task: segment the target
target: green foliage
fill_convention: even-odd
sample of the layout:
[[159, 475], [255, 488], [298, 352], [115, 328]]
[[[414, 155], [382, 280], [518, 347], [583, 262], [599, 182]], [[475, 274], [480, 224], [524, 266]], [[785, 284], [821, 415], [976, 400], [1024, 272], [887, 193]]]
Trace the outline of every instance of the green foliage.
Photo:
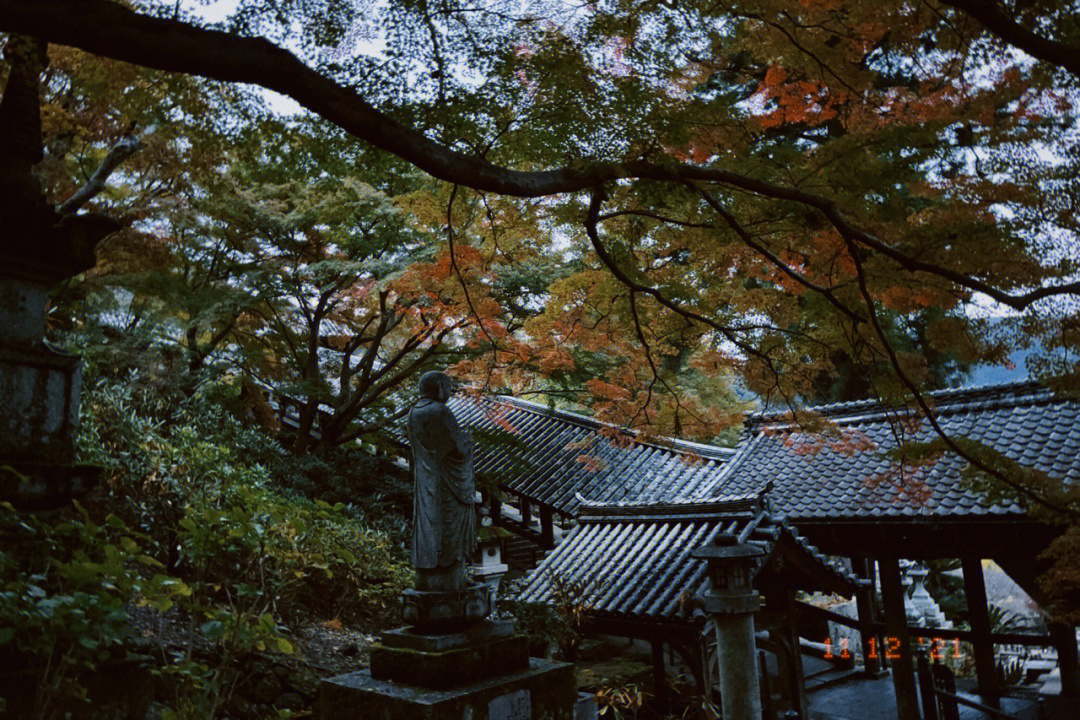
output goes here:
[[150, 538], [132, 530], [115, 515], [110, 514], [100, 524], [92, 521], [82, 505], [51, 522], [16, 510], [6, 503], [0, 503], [0, 654], [7, 667], [20, 667], [33, 693], [13, 700], [16, 706], [30, 718], [55, 718], [66, 712], [86, 713], [89, 699], [85, 678], [102, 664], [125, 656], [124, 645], [132, 637], [126, 606], [135, 599], [164, 608], [192, 593], [185, 583], [160, 572], [161, 563], [145, 551]]
[[993, 603], [989, 603], [987, 608], [991, 631], [993, 633], [1022, 633], [1029, 630], [1029, 621], [1018, 613], [1011, 611]]
[[279, 480], [310, 464], [299, 461], [258, 430], [245, 426], [200, 392], [157, 414], [139, 413], [140, 385], [136, 376], [124, 382], [98, 381], [86, 396], [81, 444], [85, 459], [106, 466], [105, 482], [125, 507], [124, 512], [163, 548], [161, 560], [171, 569], [192, 579], [192, 587], [210, 602], [257, 596], [280, 617], [293, 617], [302, 611], [374, 622], [389, 608], [389, 598], [408, 581], [399, 528], [393, 533], [373, 527], [357, 508], [304, 497]]
[[539, 655], [546, 655], [547, 648], [553, 643], [557, 646], [559, 657], [570, 662], [578, 661], [578, 652], [583, 636], [583, 624], [593, 598], [600, 587], [599, 583], [570, 581], [558, 574], [550, 573], [549, 580], [552, 584], [551, 603], [528, 603], [515, 599], [517, 593], [512, 586], [505, 591], [505, 599], [500, 600], [500, 610], [513, 616], [520, 631], [529, 637], [531, 645]]
[[[73, 709], [83, 717], [93, 698], [88, 679], [106, 662], [122, 662], [137, 641], [130, 614], [145, 613], [190, 627], [187, 635], [165, 638], [158, 661], [143, 660], [170, 690], [166, 718], [213, 718], [231, 698], [241, 678], [241, 658], [257, 653], [290, 654], [296, 651], [288, 628], [308, 621], [339, 618], [373, 628], [385, 625], [396, 596], [412, 579], [405, 557], [400, 520], [376, 520], [387, 504], [376, 500], [362, 511], [356, 506], [302, 495], [287, 479], [311, 469], [262, 432], [236, 418], [220, 400], [228, 381], [207, 371], [177, 385], [159, 381], [171, 374], [150, 364], [87, 380], [79, 440], [80, 460], [101, 464], [103, 491], [88, 497], [84, 507], [40, 517], [0, 506], [0, 655], [24, 666], [34, 697], [17, 699], [29, 718], [51, 718]], [[319, 469], [325, 483], [350, 463], [346, 456]], [[98, 367], [91, 351], [91, 372]]]
[[593, 695], [598, 708], [598, 716], [618, 720], [623, 720], [627, 718], [636, 718], [644, 703], [647, 695], [637, 683], [624, 683], [601, 688]]

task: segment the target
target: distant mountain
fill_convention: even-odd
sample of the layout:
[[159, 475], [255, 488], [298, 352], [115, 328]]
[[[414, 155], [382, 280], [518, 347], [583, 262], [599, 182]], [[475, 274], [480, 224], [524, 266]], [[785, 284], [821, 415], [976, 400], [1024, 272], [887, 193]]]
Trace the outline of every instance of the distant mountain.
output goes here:
[[1014, 367], [1010, 369], [1001, 365], [976, 365], [963, 385], [979, 386], [989, 384], [998, 384], [1022, 381], [1028, 379], [1027, 359], [1036, 350], [1026, 349], [1012, 353], [1009, 358]]

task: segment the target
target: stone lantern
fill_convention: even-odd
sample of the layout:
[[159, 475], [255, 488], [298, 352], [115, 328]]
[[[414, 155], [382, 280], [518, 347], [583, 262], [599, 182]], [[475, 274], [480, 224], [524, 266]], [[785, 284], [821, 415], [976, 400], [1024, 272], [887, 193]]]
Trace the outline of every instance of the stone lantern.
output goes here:
[[39, 85], [45, 57], [44, 45], [31, 37], [11, 35], [5, 48], [10, 72], [0, 100], [0, 498], [21, 510], [46, 510], [63, 506], [95, 485], [101, 468], [74, 462], [81, 383], [79, 359], [50, 347], [45, 340], [45, 312], [51, 287], [94, 266], [96, 243], [120, 227], [113, 219], [90, 213], [61, 213], [48, 202], [32, 169], [42, 158], [39, 106]]
[[710, 614], [716, 628], [722, 713], [723, 717], [756, 720], [761, 717], [761, 710], [753, 614], [761, 608], [762, 598], [752, 587], [753, 574], [759, 560], [765, 556], [765, 551], [756, 545], [746, 543], [740, 544], [735, 535], [725, 533], [717, 536], [713, 543], [698, 548], [691, 553], [693, 557], [705, 560], [708, 565], [709, 589], [702, 598], [704, 610]]
[[490, 524], [490, 519], [485, 518], [478, 534], [477, 549], [469, 566], [469, 570], [474, 580], [485, 584], [491, 589], [492, 605], [496, 603], [497, 593], [501, 580], [509, 570], [509, 566], [503, 561], [502, 548], [505, 536], [511, 535], [508, 531]]

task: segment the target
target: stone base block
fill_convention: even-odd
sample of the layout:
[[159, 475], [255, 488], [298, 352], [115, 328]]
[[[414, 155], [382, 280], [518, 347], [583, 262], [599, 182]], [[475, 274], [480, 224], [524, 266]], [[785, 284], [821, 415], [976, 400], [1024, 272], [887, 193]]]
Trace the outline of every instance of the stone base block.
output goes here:
[[526, 669], [466, 686], [447, 690], [423, 689], [374, 679], [367, 670], [324, 680], [320, 687], [317, 709], [318, 720], [463, 720], [572, 720], [576, 694], [572, 665], [533, 658]]
[[492, 611], [491, 587], [483, 584], [475, 583], [462, 590], [450, 591], [431, 591], [405, 590], [401, 596], [403, 620], [421, 633], [449, 632], [462, 629], [487, 617]]
[[509, 620], [493, 620], [489, 619], [468, 627], [462, 631], [454, 633], [426, 634], [418, 633], [407, 627], [382, 632], [380, 638], [383, 646], [393, 648], [403, 648], [427, 652], [441, 652], [471, 645], [475, 645], [514, 635], [514, 623]]
[[404, 647], [391, 647], [376, 644], [371, 650], [371, 674], [374, 679], [427, 688], [444, 689], [466, 685], [497, 676], [520, 671], [529, 666], [528, 639], [521, 634], [452, 648], [438, 653]]
[[0, 453], [0, 501], [9, 502], [19, 510], [34, 511], [48, 510], [70, 506], [73, 499], [81, 498], [97, 485], [103, 467], [84, 463], [70, 464], [52, 464], [41, 462], [23, 462], [11, 460]]

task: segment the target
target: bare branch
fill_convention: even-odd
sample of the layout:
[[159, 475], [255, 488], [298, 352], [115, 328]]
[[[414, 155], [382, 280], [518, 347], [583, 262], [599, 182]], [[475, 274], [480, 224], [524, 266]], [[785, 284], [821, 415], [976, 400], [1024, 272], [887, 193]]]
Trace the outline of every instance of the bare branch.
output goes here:
[[141, 145], [140, 141], [131, 135], [119, 140], [106, 156], [101, 164], [84, 185], [65, 201], [57, 206], [57, 212], [62, 215], [73, 213], [103, 191], [109, 177], [124, 161], [140, 149]]
[[942, 4], [961, 10], [1001, 39], [1034, 57], [1059, 66], [1076, 76], [1080, 77], [1080, 46], [1075, 46], [1043, 37], [1017, 23], [996, 0], [941, 0]]

